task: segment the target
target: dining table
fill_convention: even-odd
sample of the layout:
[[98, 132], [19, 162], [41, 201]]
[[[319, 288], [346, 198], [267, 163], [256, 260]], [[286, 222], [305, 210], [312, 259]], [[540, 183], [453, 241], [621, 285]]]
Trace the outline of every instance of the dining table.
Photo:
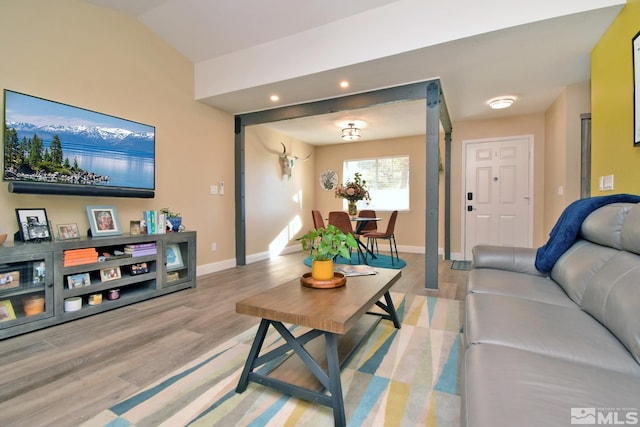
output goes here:
[[[356, 226], [354, 232], [359, 235], [362, 234], [363, 230], [369, 222], [374, 221], [379, 221], [383, 219], [379, 217], [350, 217], [352, 222], [356, 223]], [[363, 243], [360, 239], [357, 239], [358, 244], [360, 253], [363, 255], [364, 263], [367, 264], [366, 255], [362, 252], [362, 248], [367, 253], [374, 259], [377, 259], [377, 257], [369, 247]]]

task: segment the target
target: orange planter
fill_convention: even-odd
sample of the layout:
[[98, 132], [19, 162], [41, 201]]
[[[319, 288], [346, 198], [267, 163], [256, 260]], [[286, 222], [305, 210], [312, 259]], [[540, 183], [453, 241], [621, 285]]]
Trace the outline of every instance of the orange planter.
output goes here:
[[334, 279], [334, 265], [333, 260], [320, 261], [318, 260], [312, 260], [312, 278], [316, 280], [328, 281]]

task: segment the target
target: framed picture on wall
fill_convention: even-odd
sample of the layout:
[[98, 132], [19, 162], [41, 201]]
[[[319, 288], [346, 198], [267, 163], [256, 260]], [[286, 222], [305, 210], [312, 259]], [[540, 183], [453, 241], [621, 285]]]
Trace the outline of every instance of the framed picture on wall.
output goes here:
[[634, 147], [640, 147], [640, 31], [632, 38], [633, 58], [632, 57], [633, 64], [634, 103]]

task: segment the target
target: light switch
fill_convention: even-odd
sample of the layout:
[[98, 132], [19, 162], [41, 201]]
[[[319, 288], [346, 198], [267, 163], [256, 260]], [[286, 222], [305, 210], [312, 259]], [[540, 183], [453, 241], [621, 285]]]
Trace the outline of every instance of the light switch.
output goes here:
[[218, 193], [218, 186], [214, 185], [210, 185], [210, 194], [213, 195], [217, 195]]
[[220, 195], [224, 195], [224, 182], [222, 181], [220, 181], [219, 185], [220, 189], [219, 193]]
[[614, 189], [614, 176], [613, 174], [611, 175], [604, 176], [603, 185], [603, 190], [608, 191], [610, 191]]

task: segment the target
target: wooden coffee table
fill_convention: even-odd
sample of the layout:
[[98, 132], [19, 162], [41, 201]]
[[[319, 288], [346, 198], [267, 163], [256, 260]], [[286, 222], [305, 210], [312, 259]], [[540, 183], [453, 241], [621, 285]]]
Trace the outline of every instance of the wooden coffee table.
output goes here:
[[[344, 426], [346, 422], [340, 377], [340, 369], [363, 340], [382, 318], [392, 321], [397, 329], [401, 327], [389, 291], [390, 287], [401, 277], [401, 270], [379, 268], [376, 275], [348, 277], [346, 285], [336, 289], [315, 289], [302, 286], [298, 279], [265, 291], [236, 303], [236, 312], [262, 318], [235, 392], [243, 393], [251, 381], [273, 388], [291, 396], [332, 407], [335, 426]], [[260, 354], [269, 326], [273, 326], [286, 342], [265, 354]], [[266, 373], [257, 373], [256, 369], [268, 362], [294, 353], [299, 357], [289, 357], [282, 363], [275, 363], [276, 368]], [[310, 328], [308, 332], [295, 337], [283, 323], [292, 324]], [[325, 340], [313, 340], [324, 335]]]

